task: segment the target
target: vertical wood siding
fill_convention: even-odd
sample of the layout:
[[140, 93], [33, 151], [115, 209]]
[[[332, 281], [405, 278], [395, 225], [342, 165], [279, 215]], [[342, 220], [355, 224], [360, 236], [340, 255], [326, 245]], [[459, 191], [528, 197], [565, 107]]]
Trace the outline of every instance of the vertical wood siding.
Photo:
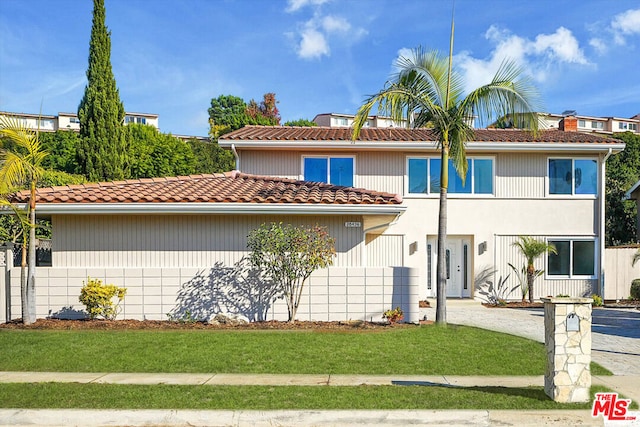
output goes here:
[[290, 223], [295, 225], [306, 224], [310, 225], [317, 224], [328, 227], [329, 234], [336, 239], [337, 256], [333, 264], [339, 266], [361, 266], [362, 231], [358, 228], [346, 228], [343, 223], [350, 221], [362, 221], [361, 216], [262, 216], [240, 215], [120, 215], [116, 216], [102, 215], [83, 216], [79, 215], [55, 215], [53, 219], [53, 246], [52, 255], [54, 267], [204, 267], [219, 263], [232, 266], [248, 253], [246, 244], [249, 232], [263, 223], [276, 222]]
[[404, 235], [384, 235], [366, 234], [366, 264], [370, 267], [377, 267], [400, 266], [404, 265], [404, 258], [403, 254], [404, 244]]
[[368, 189], [402, 195], [405, 169], [405, 156], [403, 153], [391, 152], [364, 152], [358, 154], [356, 161], [356, 178], [354, 184], [355, 186]]
[[299, 179], [301, 172], [301, 153], [297, 152], [279, 151], [243, 151], [239, 152], [240, 162], [240, 169], [243, 173], [287, 178], [292, 179]]
[[535, 154], [531, 153], [509, 154], [500, 153], [496, 158], [496, 197], [501, 198], [527, 198], [532, 199], [545, 197], [546, 155]]

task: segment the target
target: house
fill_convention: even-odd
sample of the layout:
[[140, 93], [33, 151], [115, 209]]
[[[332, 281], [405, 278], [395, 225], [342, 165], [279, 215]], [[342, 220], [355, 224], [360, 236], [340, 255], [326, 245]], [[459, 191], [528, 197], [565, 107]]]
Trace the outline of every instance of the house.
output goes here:
[[577, 132], [591, 132], [609, 134], [629, 131], [638, 134], [640, 133], [640, 113], [630, 118], [612, 117], [596, 117], [579, 115], [573, 110], [566, 110], [562, 114], [546, 113], [539, 113], [541, 127], [551, 129], [559, 129], [566, 117], [574, 117]]
[[[38, 129], [43, 132], [54, 132], [60, 130], [72, 130], [78, 132], [80, 129], [80, 122], [76, 113], [71, 113], [61, 112], [56, 115], [47, 115], [28, 113], [21, 113], [0, 111], [0, 116], [10, 117], [18, 119], [26, 126], [33, 129]], [[126, 112], [124, 122], [125, 124], [134, 123], [150, 125], [159, 128], [158, 114], [142, 113]]]
[[[336, 113], [323, 113], [315, 116], [313, 120], [319, 127], [338, 127], [349, 128], [354, 126], [355, 115]], [[382, 128], [399, 127], [406, 127], [406, 120], [399, 121], [395, 121], [390, 117], [373, 115], [367, 117], [367, 121], [364, 123], [364, 127], [378, 127]]]
[[[333, 266], [314, 273], [305, 289], [304, 302], [297, 313], [300, 320], [380, 319], [383, 311], [400, 305], [408, 321], [418, 322], [418, 300], [435, 296], [435, 276], [440, 158], [434, 135], [429, 129], [364, 128], [358, 141], [352, 141], [350, 128], [248, 126], [220, 137], [219, 144], [233, 151], [239, 172], [220, 175], [141, 180], [38, 189], [38, 214], [49, 216], [53, 223], [52, 266], [37, 269], [38, 316], [81, 316], [78, 294], [88, 275], [128, 289], [122, 315], [129, 318], [164, 319], [187, 315], [203, 318], [221, 311], [242, 314], [254, 320], [286, 318], [286, 305], [243, 263], [248, 232], [267, 221], [324, 225], [336, 240], [337, 255]], [[536, 267], [546, 271], [536, 282], [535, 297], [560, 294], [585, 295], [602, 291], [604, 242], [604, 167], [607, 157], [624, 149], [620, 141], [591, 134], [556, 130], [542, 131], [536, 138], [526, 131], [478, 129], [467, 146], [469, 173], [465, 182], [451, 173], [449, 186], [447, 260], [447, 297], [472, 298], [486, 285], [487, 273], [496, 271], [494, 281], [511, 273], [507, 263], [522, 265], [524, 260], [512, 245], [519, 235], [533, 235], [555, 244], [560, 254], [539, 260]], [[10, 319], [19, 317], [19, 270], [6, 265], [9, 284]], [[19, 193], [13, 201], [26, 203], [27, 193]]]
[[[604, 219], [604, 179], [606, 158], [624, 149], [624, 144], [617, 140], [574, 131], [546, 130], [536, 137], [522, 130], [477, 129], [474, 140], [466, 144], [469, 169], [465, 183], [451, 171], [448, 202], [447, 297], [474, 298], [484, 272], [496, 271], [494, 281], [511, 273], [508, 263], [520, 266], [524, 261], [512, 245], [519, 235], [531, 235], [554, 243], [560, 254], [538, 260], [536, 268], [545, 270], [544, 276], [538, 279], [534, 297], [563, 294], [581, 296], [600, 292], [603, 287]], [[369, 189], [402, 195], [406, 211], [391, 222], [374, 229], [362, 228], [363, 242], [359, 263], [364, 268], [399, 265], [418, 270], [419, 296], [435, 297], [440, 157], [434, 136], [429, 129], [364, 128], [359, 140], [352, 142], [350, 128], [246, 127], [221, 137], [218, 144], [232, 150], [236, 156], [236, 167], [245, 173], [324, 182]]]

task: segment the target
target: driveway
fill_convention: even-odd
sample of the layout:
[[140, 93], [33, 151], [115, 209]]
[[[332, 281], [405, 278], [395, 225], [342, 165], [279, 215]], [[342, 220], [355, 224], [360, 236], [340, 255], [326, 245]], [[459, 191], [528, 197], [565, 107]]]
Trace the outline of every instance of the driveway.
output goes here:
[[[610, 370], [616, 375], [625, 375], [640, 376], [640, 310], [634, 309], [624, 309], [594, 308], [592, 316], [592, 360]], [[466, 325], [521, 336], [544, 343], [544, 312], [542, 308], [523, 309], [489, 308], [482, 306], [479, 302], [468, 300], [447, 300], [447, 323]], [[435, 308], [420, 309], [422, 318], [426, 313], [428, 320], [435, 320]], [[435, 307], [435, 301], [431, 300], [431, 306]]]

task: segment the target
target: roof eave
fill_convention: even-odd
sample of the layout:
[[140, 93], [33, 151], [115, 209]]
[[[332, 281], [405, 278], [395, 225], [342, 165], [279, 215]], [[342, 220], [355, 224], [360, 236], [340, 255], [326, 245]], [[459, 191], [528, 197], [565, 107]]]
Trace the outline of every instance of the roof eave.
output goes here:
[[313, 204], [275, 203], [271, 204], [265, 203], [47, 203], [38, 203], [37, 213], [46, 215], [57, 214], [83, 215], [116, 214], [266, 214], [328, 215], [344, 214], [363, 215], [400, 214], [406, 210], [406, 206], [398, 204]]
[[[397, 150], [404, 151], [419, 151], [437, 149], [438, 143], [433, 141], [426, 142], [394, 141], [335, 141], [331, 140], [315, 141], [298, 140], [292, 141], [258, 141], [250, 140], [228, 141], [220, 140], [219, 145], [224, 148], [229, 148], [233, 146], [237, 149], [291, 149], [297, 148], [327, 150], [339, 149], [346, 150], [360, 150], [367, 149], [378, 150], [383, 149], [393, 151]], [[614, 154], [625, 149], [625, 143], [563, 142], [478, 142], [472, 141], [467, 144], [467, 150], [474, 151], [509, 152], [518, 151], [542, 151], [546, 152], [571, 151], [608, 152], [610, 148]]]

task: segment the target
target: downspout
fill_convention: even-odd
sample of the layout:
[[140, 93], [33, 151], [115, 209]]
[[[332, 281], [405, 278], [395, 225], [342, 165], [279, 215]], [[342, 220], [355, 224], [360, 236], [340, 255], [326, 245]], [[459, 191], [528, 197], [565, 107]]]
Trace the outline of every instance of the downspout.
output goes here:
[[239, 171], [240, 171], [240, 159], [234, 144], [232, 144], [231, 147], [235, 160], [235, 169]]
[[601, 296], [604, 302], [605, 294], [605, 232], [606, 234], [605, 225], [606, 221], [605, 216], [606, 199], [605, 194], [605, 185], [606, 163], [607, 159], [612, 155], [612, 148], [609, 148], [607, 153], [604, 157], [601, 164], [600, 202], [600, 229], [599, 231], [600, 237], [600, 288]]

